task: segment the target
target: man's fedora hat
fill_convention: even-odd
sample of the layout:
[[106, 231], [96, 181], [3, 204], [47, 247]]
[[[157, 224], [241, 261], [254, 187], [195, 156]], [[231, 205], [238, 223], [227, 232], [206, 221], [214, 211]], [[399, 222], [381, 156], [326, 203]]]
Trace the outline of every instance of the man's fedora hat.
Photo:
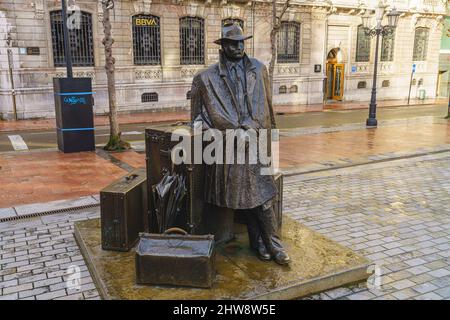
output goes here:
[[227, 23], [229, 24], [225, 24], [222, 28], [222, 38], [218, 39], [213, 42], [220, 45], [222, 42], [222, 40], [230, 40], [239, 41], [246, 40], [252, 38], [252, 36], [245, 36], [244, 37], [242, 28], [237, 24], [235, 23]]

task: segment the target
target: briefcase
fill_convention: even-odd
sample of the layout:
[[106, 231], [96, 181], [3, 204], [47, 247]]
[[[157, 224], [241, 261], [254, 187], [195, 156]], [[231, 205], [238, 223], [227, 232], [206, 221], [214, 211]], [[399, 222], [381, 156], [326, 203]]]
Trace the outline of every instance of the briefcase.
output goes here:
[[215, 260], [214, 235], [189, 235], [183, 230], [179, 228], [172, 228], [161, 234], [144, 233], [140, 234], [140, 240], [136, 249], [136, 256], [135, 260], [136, 268], [136, 284], [173, 285], [206, 288], [212, 287], [215, 274], [214, 260]]
[[101, 237], [102, 247], [104, 250], [127, 251], [134, 247], [139, 237], [139, 233], [148, 230], [148, 215], [146, 173], [145, 168], [141, 168], [133, 171], [100, 191], [101, 223]]

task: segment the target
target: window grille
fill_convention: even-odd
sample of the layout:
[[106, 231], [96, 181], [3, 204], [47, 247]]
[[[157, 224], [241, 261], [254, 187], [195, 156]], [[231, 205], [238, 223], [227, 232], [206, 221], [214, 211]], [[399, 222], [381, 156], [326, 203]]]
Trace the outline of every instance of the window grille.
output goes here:
[[[80, 28], [69, 29], [69, 45], [72, 57], [72, 66], [94, 66], [92, 21], [91, 14], [81, 11], [81, 19]], [[54, 67], [62, 67], [66, 66], [66, 61], [64, 47], [63, 24], [61, 10], [50, 12], [51, 33], [52, 39]], [[68, 14], [69, 18], [74, 12]]]
[[296, 93], [298, 92], [298, 88], [297, 85], [294, 85], [290, 87], [289, 92], [292, 93]]
[[180, 45], [181, 53], [180, 62], [182, 65], [197, 64], [204, 64], [204, 19], [196, 17], [184, 17], [180, 19]]
[[429, 33], [429, 29], [424, 27], [418, 27], [415, 31], [414, 47], [413, 56], [413, 61], [425, 61], [427, 56], [428, 43]]
[[277, 61], [281, 63], [294, 63], [299, 62], [300, 33], [300, 24], [296, 22], [281, 22], [281, 28], [278, 34]]
[[158, 100], [158, 93], [154, 92], [149, 92], [151, 93], [143, 93], [141, 97], [141, 101], [142, 103], [151, 102], [157, 102]]
[[283, 85], [284, 86], [280, 86], [279, 89], [279, 94], [286, 94], [287, 92], [287, 87]]
[[358, 81], [357, 88], [360, 89], [364, 89], [368, 86], [367, 85], [366, 81], [360, 81], [359, 83]]
[[369, 62], [370, 58], [370, 45], [371, 39], [369, 35], [366, 35], [364, 27], [361, 25], [359, 25], [357, 31], [357, 37], [356, 58], [356, 62]]
[[226, 25], [227, 24], [238, 24], [244, 31], [244, 21], [240, 19], [234, 18], [227, 18], [222, 20], [222, 26]]
[[186, 95], [186, 99], [189, 100], [191, 99], [191, 91], [189, 91], [191, 90], [187, 91]]
[[133, 50], [134, 56], [134, 65], [157, 65], [161, 63], [160, 33], [160, 17], [149, 15], [137, 15], [132, 17]]
[[382, 39], [381, 50], [381, 61], [393, 61], [394, 55], [394, 47], [395, 33], [392, 33], [385, 36], [384, 35]]

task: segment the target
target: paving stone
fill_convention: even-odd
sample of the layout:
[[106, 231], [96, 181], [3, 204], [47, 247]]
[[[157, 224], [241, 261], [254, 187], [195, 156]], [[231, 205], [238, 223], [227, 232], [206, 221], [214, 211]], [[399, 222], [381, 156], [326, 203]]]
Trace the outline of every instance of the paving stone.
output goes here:
[[440, 269], [439, 269], [428, 272], [431, 275], [435, 277], [442, 277], [450, 275], [450, 271], [447, 269], [442, 268]]
[[346, 298], [350, 300], [369, 300], [375, 298], [376, 296], [367, 290], [362, 291], [358, 292], [352, 294], [345, 297]]
[[400, 300], [405, 300], [410, 299], [418, 295], [419, 293], [416, 292], [410, 288], [406, 288], [392, 293], [390, 294]]
[[450, 298], [450, 286], [447, 287], [439, 289], [438, 289], [434, 292], [436, 293], [442, 297], [446, 299]]
[[45, 293], [49, 291], [49, 288], [47, 287], [42, 287], [40, 288], [36, 288], [31, 290], [27, 290], [19, 292], [19, 297], [20, 299], [29, 297], [39, 295]]
[[401, 290], [406, 288], [411, 287], [415, 285], [415, 283], [410, 280], [406, 279], [402, 279], [404, 280], [401, 280], [394, 282], [390, 284], [391, 286], [398, 290]]
[[442, 297], [439, 295], [433, 292], [431, 292], [415, 297], [416, 300], [442, 300]]
[[415, 291], [416, 291], [421, 294], [427, 293], [433, 291], [435, 291], [440, 288], [430, 283], [424, 283], [422, 284], [417, 285], [411, 288]]
[[66, 296], [67, 295], [66, 290], [60, 290], [58, 291], [49, 292], [39, 295], [37, 295], [36, 298], [38, 300], [50, 300], [64, 296]]

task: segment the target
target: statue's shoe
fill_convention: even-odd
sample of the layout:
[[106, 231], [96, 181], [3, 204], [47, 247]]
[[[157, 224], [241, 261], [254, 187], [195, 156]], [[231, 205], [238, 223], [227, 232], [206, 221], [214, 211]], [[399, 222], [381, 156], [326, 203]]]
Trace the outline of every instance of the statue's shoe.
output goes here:
[[281, 250], [273, 253], [272, 257], [274, 261], [278, 264], [282, 265], [286, 265], [290, 263], [291, 261], [290, 257], [289, 257], [285, 251], [281, 251]]
[[266, 247], [263, 242], [261, 237], [259, 237], [258, 242], [258, 246], [256, 249], [256, 251], [258, 258], [264, 261], [268, 261], [271, 260], [271, 256], [269, 252], [267, 251]]

